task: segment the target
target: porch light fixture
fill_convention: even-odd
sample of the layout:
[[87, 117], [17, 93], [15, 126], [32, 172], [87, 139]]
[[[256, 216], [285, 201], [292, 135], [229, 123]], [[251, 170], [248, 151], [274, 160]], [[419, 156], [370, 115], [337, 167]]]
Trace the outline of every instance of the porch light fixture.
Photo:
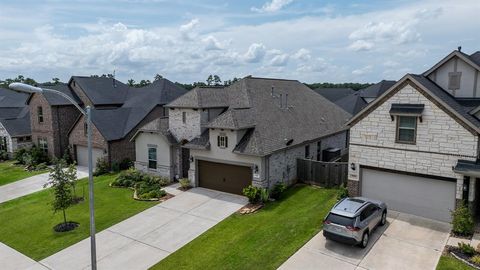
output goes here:
[[79, 104], [69, 96], [62, 92], [56, 90], [44, 88], [37, 87], [22, 83], [10, 83], [9, 88], [15, 91], [33, 94], [34, 93], [50, 93], [54, 94], [59, 95], [66, 99], [80, 111], [87, 119], [88, 152], [88, 164], [89, 186], [89, 200], [90, 222], [90, 232], [91, 254], [91, 270], [97, 270], [96, 251], [95, 229], [94, 208], [93, 164], [92, 149], [92, 137], [91, 114], [91, 109], [88, 105], [85, 110], [81, 108]]
[[191, 155], [189, 159], [190, 163], [193, 163], [194, 161], [194, 157], [192, 156]]

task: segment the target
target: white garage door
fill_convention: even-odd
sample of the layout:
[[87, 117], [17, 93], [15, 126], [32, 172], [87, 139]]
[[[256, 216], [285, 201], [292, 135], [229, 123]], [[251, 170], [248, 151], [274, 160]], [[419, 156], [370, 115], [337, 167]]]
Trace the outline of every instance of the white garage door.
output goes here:
[[394, 210], [433, 219], [447, 222], [451, 222], [451, 215], [450, 210], [453, 210], [455, 206], [455, 195], [456, 183], [448, 181], [406, 175], [369, 169], [362, 169], [362, 196], [383, 201], [387, 204], [388, 208]]
[[[88, 165], [88, 148], [84, 146], [78, 146], [77, 144], [76, 148], [77, 154], [77, 162], [79, 166], [83, 166], [87, 167]], [[95, 169], [97, 160], [104, 157], [103, 150], [98, 148], [93, 148], [92, 151], [93, 162], [93, 166]]]

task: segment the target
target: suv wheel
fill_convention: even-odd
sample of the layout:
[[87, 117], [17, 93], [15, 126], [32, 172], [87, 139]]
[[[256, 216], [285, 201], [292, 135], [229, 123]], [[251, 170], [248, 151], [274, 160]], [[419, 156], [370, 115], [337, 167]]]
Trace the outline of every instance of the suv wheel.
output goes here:
[[362, 237], [362, 239], [360, 245], [361, 248], [366, 248], [368, 244], [369, 240], [369, 233], [368, 231], [364, 233]]
[[387, 212], [385, 211], [383, 211], [380, 223], [380, 226], [382, 226], [386, 224], [387, 220]]

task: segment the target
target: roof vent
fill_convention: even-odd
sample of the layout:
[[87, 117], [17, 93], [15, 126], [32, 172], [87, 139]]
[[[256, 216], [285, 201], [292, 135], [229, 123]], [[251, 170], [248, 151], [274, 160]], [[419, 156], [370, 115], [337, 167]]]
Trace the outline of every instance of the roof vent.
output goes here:
[[460, 46], [458, 46], [458, 51], [461, 52], [462, 47]]

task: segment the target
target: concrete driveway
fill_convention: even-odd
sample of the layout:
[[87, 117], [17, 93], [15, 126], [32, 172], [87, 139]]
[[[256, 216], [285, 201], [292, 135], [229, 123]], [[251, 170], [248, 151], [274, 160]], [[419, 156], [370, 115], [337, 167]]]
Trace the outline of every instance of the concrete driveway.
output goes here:
[[[26, 178], [0, 187], [0, 203], [1, 203], [20, 197], [39, 191], [44, 189], [44, 185], [49, 179], [49, 173], [45, 173]], [[77, 169], [77, 179], [88, 177], [88, 168], [79, 166]]]
[[284, 263], [279, 269], [319, 269], [319, 266], [323, 269], [356, 270], [366, 269], [370, 270], [379, 269], [396, 269], [414, 270], [435, 269], [442, 251], [447, 240], [452, 225], [402, 213], [390, 211], [387, 225], [378, 228], [371, 237], [368, 247], [363, 249], [326, 240], [320, 232]]
[[[178, 193], [175, 197], [146, 210], [97, 234], [97, 253], [98, 269], [127, 269], [131, 270], [138, 269], [147, 269], [197, 237], [245, 205], [248, 201], [245, 197], [202, 188], [195, 188], [185, 192]], [[89, 239], [86, 239], [57, 253], [39, 262], [51, 269], [89, 269], [90, 262]], [[166, 188], [167, 192], [172, 193]]]

